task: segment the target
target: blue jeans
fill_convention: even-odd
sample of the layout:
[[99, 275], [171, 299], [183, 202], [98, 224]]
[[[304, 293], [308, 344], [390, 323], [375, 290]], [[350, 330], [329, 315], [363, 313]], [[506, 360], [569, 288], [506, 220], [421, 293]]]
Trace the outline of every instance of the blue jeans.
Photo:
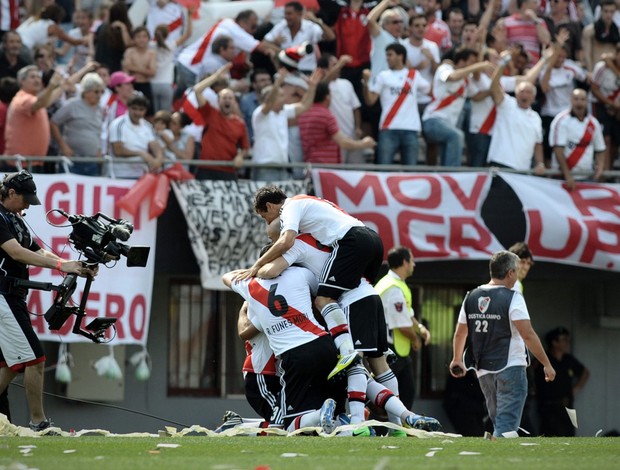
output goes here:
[[464, 148], [464, 133], [459, 129], [453, 126], [449, 123], [441, 119], [435, 118], [430, 118], [422, 122], [423, 132], [426, 140], [430, 142], [440, 144], [442, 148], [441, 157], [441, 166], [461, 166], [462, 157]]
[[176, 86], [182, 90], [185, 90], [193, 86], [197, 83], [198, 78], [195, 73], [188, 68], [181, 64], [176, 61]]
[[418, 140], [418, 132], [413, 130], [391, 129], [380, 130], [378, 138], [377, 159], [377, 164], [393, 164], [395, 153], [400, 152], [402, 165], [415, 165], [417, 161], [419, 147]]
[[491, 136], [489, 135], [477, 133], [468, 133], [466, 137], [469, 156], [469, 167], [487, 167], [487, 158], [491, 140]]
[[512, 366], [500, 372], [487, 374], [479, 378], [480, 387], [485, 397], [489, 416], [494, 426], [494, 437], [503, 437], [503, 433], [518, 430], [527, 395], [527, 383], [526, 370], [525, 366]]

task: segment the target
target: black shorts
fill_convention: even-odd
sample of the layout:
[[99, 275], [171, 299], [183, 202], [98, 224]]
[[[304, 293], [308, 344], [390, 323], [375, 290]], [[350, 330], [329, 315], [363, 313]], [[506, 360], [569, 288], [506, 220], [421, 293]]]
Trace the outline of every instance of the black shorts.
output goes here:
[[317, 295], [337, 300], [345, 292], [358, 286], [362, 277], [366, 278], [370, 283], [374, 283], [382, 263], [384, 251], [382, 242], [377, 233], [365, 226], [351, 228], [344, 237], [333, 245], [333, 250], [322, 271]]
[[283, 410], [280, 402], [281, 396], [281, 389], [280, 378], [275, 375], [270, 375], [258, 374], [251, 372], [246, 372], [244, 377], [245, 389], [245, 394], [248, 402], [261, 418], [273, 424], [282, 424], [283, 416]]
[[326, 378], [337, 362], [338, 351], [330, 335], [325, 335], [305, 344], [292, 349], [281, 354], [281, 366], [282, 373], [281, 377], [283, 401], [285, 405], [284, 424], [285, 430], [294, 418], [311, 411], [320, 409], [327, 398], [342, 399], [342, 396], [334, 396], [344, 394], [344, 390], [339, 394], [334, 387]]
[[344, 311], [348, 321], [349, 329], [355, 349], [356, 351], [363, 352], [364, 356], [373, 358], [380, 357], [388, 350], [388, 345], [387, 332], [382, 301], [380, 295], [372, 295], [361, 299], [346, 307]]
[[599, 103], [594, 103], [593, 108], [593, 113], [602, 126], [604, 136], [610, 137], [613, 143], [617, 145], [620, 144], [620, 121], [608, 113], [606, 106]]

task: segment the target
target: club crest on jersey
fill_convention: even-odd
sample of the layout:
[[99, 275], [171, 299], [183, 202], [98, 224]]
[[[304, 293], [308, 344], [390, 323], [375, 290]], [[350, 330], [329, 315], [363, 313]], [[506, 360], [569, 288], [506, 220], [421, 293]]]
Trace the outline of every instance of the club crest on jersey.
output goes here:
[[399, 312], [399, 313], [403, 311], [403, 303], [401, 302], [399, 302], [394, 304], [396, 311]]
[[485, 313], [488, 308], [490, 304], [490, 297], [479, 297], [478, 300], [478, 306], [479, 310], [481, 313]]

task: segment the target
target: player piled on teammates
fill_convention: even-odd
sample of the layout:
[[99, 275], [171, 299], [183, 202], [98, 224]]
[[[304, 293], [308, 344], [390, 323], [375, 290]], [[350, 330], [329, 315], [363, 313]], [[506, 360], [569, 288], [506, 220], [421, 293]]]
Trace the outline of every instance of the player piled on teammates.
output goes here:
[[[310, 269], [319, 281], [318, 295], [315, 301], [341, 354], [342, 369], [347, 368], [347, 388], [352, 425], [364, 421], [364, 405], [368, 393], [379, 406], [384, 405], [392, 422], [430, 431], [441, 429], [437, 419], [417, 415], [407, 410], [399, 399], [391, 400], [398, 391], [398, 384], [385, 359], [387, 348], [386, 327], [380, 298], [366, 279], [374, 280], [383, 257], [383, 246], [377, 234], [330, 202], [307, 196], [288, 198], [278, 187], [267, 186], [256, 192], [255, 209], [270, 225], [271, 237], [275, 240], [273, 246], [248, 270], [238, 272], [232, 277], [245, 283], [257, 274], [260, 278], [284, 275], [288, 266], [297, 263]], [[365, 355], [376, 378], [370, 382], [355, 350]], [[276, 228], [278, 213], [282, 229], [280, 233]], [[359, 252], [370, 253], [369, 257], [360, 259]], [[371, 431], [362, 428], [358, 434], [368, 435]], [[340, 305], [345, 307], [349, 314], [348, 321]], [[225, 283], [231, 277], [226, 274]], [[336, 368], [330, 375], [340, 369]]]

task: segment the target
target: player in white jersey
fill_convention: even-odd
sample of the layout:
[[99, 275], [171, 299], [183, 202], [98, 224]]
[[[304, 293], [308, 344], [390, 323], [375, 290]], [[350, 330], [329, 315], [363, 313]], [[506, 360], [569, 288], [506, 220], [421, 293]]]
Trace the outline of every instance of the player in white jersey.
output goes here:
[[[373, 382], [378, 382], [380, 386], [371, 389], [378, 392], [385, 388], [381, 395], [398, 396], [398, 383], [386, 360], [386, 354], [388, 350], [387, 331], [381, 298], [365, 278], [359, 286], [344, 293], [339, 299], [339, 303], [346, 315], [342, 325], [331, 313], [325, 317], [329, 331], [338, 346], [342, 333], [350, 331], [355, 350], [361, 355], [365, 357], [374, 376]], [[290, 266], [299, 265], [307, 268], [318, 277], [330, 255], [331, 250], [320, 243], [309, 234], [305, 233], [297, 236], [292, 248], [275, 260], [262, 267], [257, 276], [271, 278], [276, 276]], [[352, 424], [361, 423], [364, 419], [364, 405], [368, 397], [368, 382], [367, 373], [361, 363], [356, 363], [347, 369], [347, 390]], [[386, 408], [390, 422], [400, 425], [403, 420], [410, 426], [430, 431], [438, 430], [440, 426], [437, 420], [417, 415], [408, 411], [399, 399], [391, 401]], [[268, 237], [275, 242], [279, 236], [279, 221], [276, 217], [268, 226]], [[368, 428], [361, 428], [352, 435], [370, 435]]]
[[[315, 305], [321, 312], [324, 318], [329, 314], [334, 314], [342, 318], [343, 314], [336, 301], [343, 293], [358, 286], [362, 277], [374, 281], [380, 268], [383, 257], [383, 244], [377, 233], [365, 226], [362, 222], [348, 214], [331, 202], [310, 196], [296, 196], [289, 199], [280, 188], [273, 186], [266, 186], [256, 191], [254, 207], [257, 213], [269, 223], [279, 216], [281, 220], [281, 235], [268, 251], [256, 261], [251, 268], [240, 273], [237, 279], [247, 279], [255, 276], [262, 266], [280, 256], [291, 248], [298, 234], [303, 233], [310, 234], [323, 245], [330, 246], [333, 250], [321, 273]], [[344, 357], [353, 355], [353, 348], [351, 342], [344, 342], [339, 345], [340, 354]], [[365, 256], [358, 255], [365, 252]]]
[[226, 285], [239, 294], [247, 301], [249, 310], [253, 312], [244, 330], [239, 332], [242, 339], [250, 339], [259, 332], [264, 332], [269, 340], [269, 345], [280, 361], [282, 392], [282, 401], [285, 410], [284, 426], [290, 431], [309, 426], [321, 426], [325, 432], [331, 433], [334, 426], [333, 416], [336, 409], [336, 403], [331, 397], [340, 398], [337, 388], [327, 381], [327, 376], [337, 361], [337, 350], [331, 338], [313, 316], [311, 294], [316, 292], [317, 284], [316, 277], [307, 269], [293, 266], [274, 279], [265, 279], [253, 278], [233, 283], [236, 271], [225, 274], [222, 279]]

